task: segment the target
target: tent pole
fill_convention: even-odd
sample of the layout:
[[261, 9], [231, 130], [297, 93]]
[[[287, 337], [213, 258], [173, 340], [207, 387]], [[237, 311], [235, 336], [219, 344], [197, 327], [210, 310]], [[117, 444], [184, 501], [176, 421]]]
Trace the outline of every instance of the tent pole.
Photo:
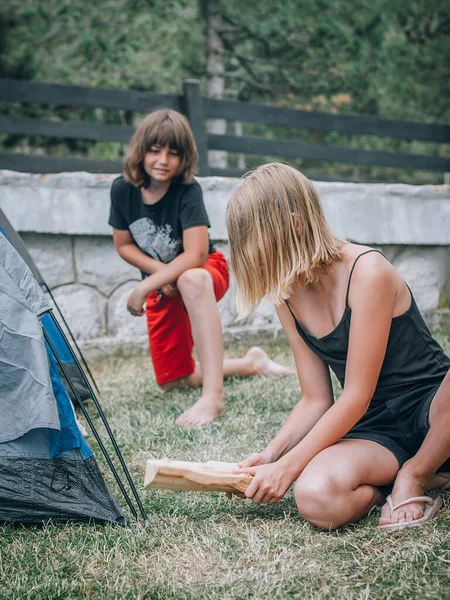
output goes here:
[[[64, 365], [59, 357], [53, 344], [44, 328], [43, 329], [44, 337], [51, 350], [69, 385], [73, 394], [76, 398], [97, 442], [120, 489], [124, 498], [130, 509], [135, 519], [139, 520], [136, 510], [125, 488], [106, 448], [103, 443], [99, 434], [89, 414], [71, 380], [69, 375], [65, 369]], [[141, 512], [146, 519], [146, 514]]]
[[81, 375], [84, 381], [87, 386], [98, 413], [101, 418], [115, 451], [139, 509], [144, 520], [147, 520], [147, 516], [135, 486], [114, 435], [111, 429], [101, 406], [91, 386], [89, 381], [83, 371], [78, 360], [70, 346], [64, 332], [50, 309], [49, 313], [60, 333], [68, 345], [70, 351], [79, 369]]
[[74, 345], [75, 346], [80, 357], [84, 367], [88, 373], [96, 390], [99, 395], [100, 391], [88, 365], [73, 335], [65, 318], [50, 289], [47, 284], [43, 281], [43, 286], [45, 287], [45, 291], [49, 294], [58, 312], [58, 313], [66, 328]]

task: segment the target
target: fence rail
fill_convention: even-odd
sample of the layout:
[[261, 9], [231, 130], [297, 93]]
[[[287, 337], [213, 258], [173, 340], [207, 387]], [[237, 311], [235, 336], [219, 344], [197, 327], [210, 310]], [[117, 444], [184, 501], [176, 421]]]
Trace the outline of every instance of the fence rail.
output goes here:
[[[364, 115], [335, 114], [275, 107], [251, 103], [205, 98], [201, 97], [199, 81], [189, 80], [184, 82], [183, 95], [156, 94], [145, 91], [92, 88], [6, 79], [0, 79], [0, 103], [38, 104], [59, 107], [84, 107], [120, 110], [145, 113], [162, 106], [182, 111], [187, 117], [193, 130], [199, 152], [199, 174], [204, 176], [210, 174], [229, 176], [236, 176], [242, 173], [239, 169], [211, 169], [208, 164], [208, 149], [255, 155], [276, 156], [292, 159], [306, 159], [363, 165], [369, 165], [439, 172], [450, 172], [450, 159], [435, 156], [371, 150], [349, 147], [294, 141], [276, 140], [257, 137], [207, 134], [206, 120], [219, 118], [231, 121], [240, 121], [318, 131], [333, 131], [344, 134], [363, 135], [450, 144], [450, 125], [396, 120]], [[41, 119], [3, 114], [0, 118], [0, 134], [23, 136], [41, 136], [58, 139], [73, 139], [127, 143], [134, 132], [134, 127], [85, 121], [69, 121]], [[121, 161], [98, 160], [87, 158], [63, 158], [4, 152], [0, 154], [0, 168], [37, 173], [83, 170], [94, 172], [114, 173], [120, 171]]]

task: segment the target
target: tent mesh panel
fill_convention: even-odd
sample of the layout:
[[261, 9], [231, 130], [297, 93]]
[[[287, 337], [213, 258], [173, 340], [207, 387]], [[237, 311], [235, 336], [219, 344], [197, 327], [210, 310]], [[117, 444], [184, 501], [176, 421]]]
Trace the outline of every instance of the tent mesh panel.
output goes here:
[[83, 459], [71, 459], [59, 457], [53, 460], [37, 458], [8, 458], [0, 457], [0, 521], [12, 523], [38, 523], [49, 521], [113, 522], [119, 524], [125, 524], [124, 516], [120, 508], [107, 489], [94, 457]]

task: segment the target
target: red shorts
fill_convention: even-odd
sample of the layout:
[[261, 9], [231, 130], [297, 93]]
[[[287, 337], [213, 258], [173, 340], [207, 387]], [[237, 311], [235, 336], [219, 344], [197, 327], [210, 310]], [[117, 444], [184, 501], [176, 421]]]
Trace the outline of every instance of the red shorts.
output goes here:
[[[156, 381], [160, 385], [192, 374], [195, 369], [195, 362], [192, 356], [193, 342], [190, 321], [180, 293], [173, 297], [164, 296], [160, 299], [157, 291], [149, 294], [146, 303], [146, 311], [151, 358], [153, 363]], [[215, 252], [210, 254], [206, 262], [203, 266], [211, 275], [216, 299], [218, 301], [225, 295], [229, 284], [229, 272], [227, 263], [223, 253]]]

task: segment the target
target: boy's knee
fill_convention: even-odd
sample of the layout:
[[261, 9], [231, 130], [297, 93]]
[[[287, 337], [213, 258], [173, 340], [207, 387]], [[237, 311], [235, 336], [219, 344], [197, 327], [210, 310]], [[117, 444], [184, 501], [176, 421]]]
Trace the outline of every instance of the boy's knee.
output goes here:
[[212, 282], [210, 274], [205, 269], [199, 268], [189, 269], [181, 274], [177, 281], [177, 286], [180, 292], [184, 296], [193, 297], [203, 294], [208, 288], [212, 288]]

